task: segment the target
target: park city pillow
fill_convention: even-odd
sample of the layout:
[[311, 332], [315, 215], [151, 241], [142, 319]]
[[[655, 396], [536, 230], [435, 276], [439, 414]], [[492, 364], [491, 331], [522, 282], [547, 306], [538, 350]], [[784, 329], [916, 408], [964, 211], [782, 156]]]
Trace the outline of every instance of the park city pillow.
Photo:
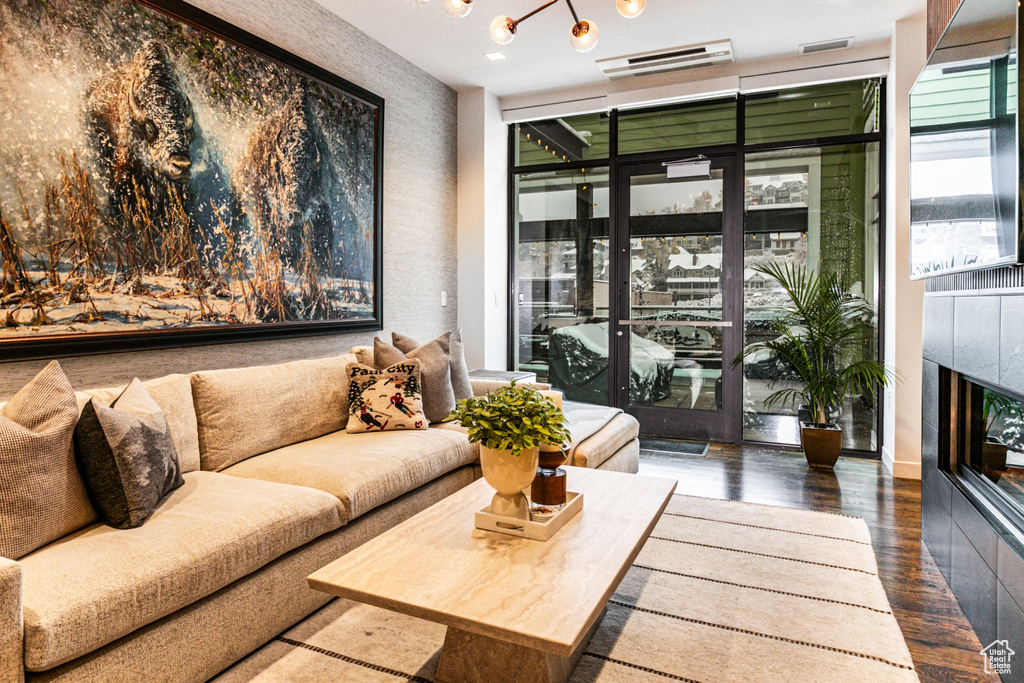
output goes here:
[[427, 429], [428, 422], [422, 411], [422, 401], [420, 387], [420, 362], [415, 359], [401, 361], [387, 368], [378, 370], [361, 364], [350, 364], [346, 371], [349, 383], [349, 418], [346, 431], [350, 433], [361, 433], [410, 429], [414, 430]]
[[58, 363], [54, 360], [0, 409], [0, 556], [16, 560], [95, 521], [96, 515], [89, 501], [74, 459], [72, 441], [78, 414], [76, 398], [71, 385]]
[[432, 423], [444, 421], [455, 408], [456, 403], [450, 377], [449, 362], [449, 332], [441, 337], [412, 350], [407, 355], [392, 345], [375, 338], [373, 352], [375, 368], [380, 369], [389, 367], [406, 359], [416, 359], [420, 360], [423, 404], [423, 411], [428, 420]]
[[[454, 332], [450, 333], [449, 356], [450, 379], [455, 399], [460, 400], [473, 397], [473, 391], [466, 362], [463, 342], [461, 336], [461, 327]], [[393, 332], [392, 337], [392, 344], [399, 350], [408, 355], [422, 345], [412, 338]]]
[[75, 432], [76, 455], [90, 498], [108, 525], [119, 529], [138, 528], [154, 513], [161, 498], [184, 483], [179, 467], [178, 457], [165, 416], [137, 377], [109, 407], [94, 398], [85, 405]]

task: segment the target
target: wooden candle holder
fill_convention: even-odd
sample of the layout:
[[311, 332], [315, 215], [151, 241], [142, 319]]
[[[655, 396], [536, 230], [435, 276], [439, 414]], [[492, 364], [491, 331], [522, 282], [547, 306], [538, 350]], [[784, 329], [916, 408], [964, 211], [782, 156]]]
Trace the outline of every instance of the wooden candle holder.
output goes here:
[[559, 466], [565, 463], [568, 457], [568, 447], [563, 447], [558, 450], [546, 450], [542, 445], [539, 460], [539, 465], [536, 476], [531, 486], [530, 500], [534, 505], [551, 506], [557, 507], [565, 504], [567, 496], [566, 481], [567, 472]]

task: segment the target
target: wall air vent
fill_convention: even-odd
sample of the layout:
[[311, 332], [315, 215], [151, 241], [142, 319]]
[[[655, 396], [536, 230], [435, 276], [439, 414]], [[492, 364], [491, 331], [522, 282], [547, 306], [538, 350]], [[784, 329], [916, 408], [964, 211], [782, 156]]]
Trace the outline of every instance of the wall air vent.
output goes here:
[[598, 60], [597, 64], [608, 78], [613, 81], [654, 74], [673, 72], [730, 63], [734, 61], [730, 40], [722, 40], [707, 43], [680, 47], [606, 59]]
[[846, 38], [838, 39], [800, 45], [798, 52], [801, 55], [807, 55], [824, 52], [846, 49], [850, 47], [854, 37], [848, 37]]

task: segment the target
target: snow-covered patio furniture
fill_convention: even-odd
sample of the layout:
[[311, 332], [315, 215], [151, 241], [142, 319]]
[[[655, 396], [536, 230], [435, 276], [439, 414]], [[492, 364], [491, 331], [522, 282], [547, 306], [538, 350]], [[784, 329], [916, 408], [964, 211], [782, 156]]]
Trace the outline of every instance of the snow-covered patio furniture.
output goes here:
[[[555, 387], [562, 390], [568, 399], [592, 403], [607, 403], [608, 361], [609, 357], [608, 348], [609, 331], [607, 322], [576, 325], [560, 328], [551, 332], [549, 350], [549, 382]], [[630, 332], [631, 357], [630, 368], [630, 402], [636, 404], [650, 404], [669, 396], [676, 362], [672, 351], [657, 343]]]

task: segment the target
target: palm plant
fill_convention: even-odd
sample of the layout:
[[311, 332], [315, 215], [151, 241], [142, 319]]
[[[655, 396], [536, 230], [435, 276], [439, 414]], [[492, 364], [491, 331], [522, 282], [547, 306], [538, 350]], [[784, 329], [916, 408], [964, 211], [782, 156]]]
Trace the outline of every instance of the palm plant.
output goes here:
[[985, 434], [988, 438], [997, 420], [1003, 417], [1019, 418], [1024, 415], [1024, 405], [1000, 393], [985, 389], [983, 402], [982, 419], [985, 424]]
[[846, 280], [837, 274], [819, 274], [804, 267], [770, 262], [754, 267], [755, 271], [777, 280], [791, 299], [770, 326], [778, 335], [775, 339], [748, 344], [733, 362], [734, 366], [759, 351], [765, 350], [789, 363], [800, 382], [800, 386], [787, 386], [776, 391], [763, 400], [768, 409], [780, 403], [806, 404], [816, 423], [827, 424], [829, 411], [841, 406], [846, 396], [861, 393], [874, 397], [879, 387], [887, 385], [895, 379], [894, 373], [875, 360], [860, 357], [859, 351], [863, 346], [864, 321], [872, 314], [871, 306], [863, 297], [852, 294]]

